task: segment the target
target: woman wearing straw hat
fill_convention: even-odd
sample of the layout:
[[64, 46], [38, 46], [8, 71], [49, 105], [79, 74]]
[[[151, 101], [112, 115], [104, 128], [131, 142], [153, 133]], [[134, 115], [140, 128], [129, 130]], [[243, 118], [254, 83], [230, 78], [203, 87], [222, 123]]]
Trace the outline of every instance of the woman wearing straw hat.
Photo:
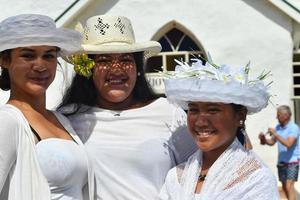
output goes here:
[[[75, 31], [56, 28], [55, 23], [52, 19], [44, 15], [28, 14], [22, 14], [5, 19], [0, 24], [0, 41], [1, 65], [0, 88], [4, 90], [10, 90], [10, 96], [8, 102], [0, 108], [0, 200], [52, 200], [56, 199], [65, 200], [83, 200], [84, 193], [89, 177], [89, 186], [93, 186], [93, 170], [88, 164], [88, 159], [81, 141], [75, 133], [67, 119], [61, 114], [46, 109], [46, 90], [54, 79], [57, 65], [57, 59], [58, 55], [66, 56], [80, 50], [81, 35]], [[88, 187], [87, 194], [93, 191], [93, 187]], [[93, 199], [91, 194], [89, 200]]]
[[171, 101], [179, 105], [188, 110], [187, 118], [189, 130], [193, 136], [199, 150], [189, 158], [187, 162], [177, 166], [169, 171], [164, 185], [160, 195], [161, 200], [189, 200], [193, 199], [198, 200], [254, 200], [279, 200], [276, 180], [274, 176], [271, 172], [253, 152], [245, 149], [238, 141], [236, 136], [241, 132], [244, 132], [243, 127], [246, 118], [246, 114], [256, 113], [267, 106], [270, 96], [267, 91], [267, 86], [262, 81], [269, 73], [263, 74], [256, 79], [252, 80], [248, 79], [249, 66], [238, 69], [225, 65], [221, 66], [217, 66], [210, 61], [203, 65], [201, 60], [195, 60], [191, 67], [187, 64], [181, 63], [177, 66], [174, 73], [166, 73], [165, 85], [167, 98]]
[[168, 103], [165, 98], [160, 98], [153, 93], [146, 80], [143, 68], [143, 56], [158, 53], [161, 49], [160, 44], [154, 41], [143, 42], [139, 43], [135, 42], [134, 35], [130, 21], [126, 17], [101, 15], [92, 17], [87, 20], [85, 28], [81, 31], [84, 36], [82, 47], [88, 56], [75, 55], [71, 59], [77, 73], [70, 88], [67, 92], [61, 105], [62, 111], [67, 114], [73, 126], [85, 144], [88, 152], [94, 162], [98, 199], [116, 199], [141, 200], [158, 199], [158, 195], [168, 170], [173, 166], [183, 161], [196, 150], [196, 146], [188, 133], [186, 126], [186, 115], [183, 110]]

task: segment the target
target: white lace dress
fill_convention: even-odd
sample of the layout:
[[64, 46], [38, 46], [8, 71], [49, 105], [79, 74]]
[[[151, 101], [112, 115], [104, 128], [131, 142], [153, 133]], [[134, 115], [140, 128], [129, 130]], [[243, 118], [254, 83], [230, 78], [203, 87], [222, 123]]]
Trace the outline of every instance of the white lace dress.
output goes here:
[[168, 174], [164, 185], [159, 196], [161, 200], [240, 200], [279, 200], [279, 196], [277, 186], [277, 182], [275, 177], [272, 173], [269, 168], [265, 166], [261, 160], [251, 151], [247, 151], [236, 139], [219, 158], [214, 163], [209, 170], [200, 192], [198, 195], [194, 193], [199, 174], [201, 170], [202, 156], [201, 151], [197, 151], [194, 155], [191, 156], [187, 162], [183, 164], [171, 169]]

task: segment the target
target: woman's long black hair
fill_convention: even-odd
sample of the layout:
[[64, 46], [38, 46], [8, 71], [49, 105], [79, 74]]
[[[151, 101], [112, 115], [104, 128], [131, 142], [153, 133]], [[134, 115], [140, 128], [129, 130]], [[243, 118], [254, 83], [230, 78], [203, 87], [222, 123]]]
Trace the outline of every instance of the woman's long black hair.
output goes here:
[[[6, 91], [10, 90], [11, 86], [10, 88], [10, 79], [8, 71], [6, 68], [1, 67], [0, 84], [0, 88], [5, 91]], [[1, 56], [1, 61], [2, 63], [0, 63], [2, 65], [4, 61], [5, 62], [10, 62], [11, 60], [11, 50], [9, 49], [10, 50], [6, 50], [2, 52], [1, 53], [0, 58]]]
[[[98, 92], [95, 86], [92, 78], [87, 78], [80, 75], [76, 74], [70, 86], [67, 90], [63, 98], [62, 103], [57, 108], [60, 109], [73, 103], [75, 107], [74, 112], [68, 113], [64, 113], [67, 115], [71, 115], [77, 113], [81, 109], [82, 105], [95, 106], [97, 105]], [[136, 83], [132, 92], [133, 93], [133, 97], [137, 102], [144, 103], [158, 98], [160, 96], [155, 94], [147, 81], [145, 76], [144, 65], [143, 52], [138, 52], [133, 54], [136, 65], [137, 71], [137, 78]]]
[[[238, 127], [236, 135], [237, 138], [242, 145], [245, 145], [246, 139], [244, 134], [243, 129], [245, 129], [244, 125], [239, 127]], [[233, 104], [230, 105], [232, 105], [235, 112], [241, 112], [244, 108], [245, 110], [245, 107], [241, 105], [231, 103]]]

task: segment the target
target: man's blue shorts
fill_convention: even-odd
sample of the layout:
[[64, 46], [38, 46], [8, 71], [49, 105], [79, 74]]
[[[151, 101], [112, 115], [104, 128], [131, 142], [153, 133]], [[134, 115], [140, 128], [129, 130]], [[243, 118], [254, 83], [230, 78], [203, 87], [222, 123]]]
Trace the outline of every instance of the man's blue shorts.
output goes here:
[[277, 164], [279, 180], [282, 182], [286, 182], [284, 181], [289, 180], [297, 181], [298, 179], [299, 163], [297, 162], [289, 163], [285, 163], [279, 162], [281, 163]]

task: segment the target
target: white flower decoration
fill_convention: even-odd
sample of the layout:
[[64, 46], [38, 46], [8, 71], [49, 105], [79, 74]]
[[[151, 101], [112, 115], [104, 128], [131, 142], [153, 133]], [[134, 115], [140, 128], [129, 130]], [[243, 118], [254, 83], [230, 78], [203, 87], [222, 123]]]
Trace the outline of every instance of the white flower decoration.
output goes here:
[[[210, 61], [206, 61], [206, 63], [204, 66], [202, 60], [194, 58], [195, 59], [191, 59], [192, 62], [190, 66], [188, 63], [175, 60], [178, 65], [175, 67], [175, 71], [166, 71], [160, 73], [166, 78], [181, 78], [196, 77], [202, 80], [217, 80], [224, 81], [224, 83], [235, 82], [246, 85], [251, 84], [255, 84], [266, 78], [271, 75], [270, 72], [262, 72], [256, 79], [249, 81], [248, 76], [250, 68], [249, 69], [250, 61], [246, 66], [242, 67], [236, 68], [226, 65], [222, 65], [218, 66]], [[268, 84], [269, 86], [272, 82]]]

